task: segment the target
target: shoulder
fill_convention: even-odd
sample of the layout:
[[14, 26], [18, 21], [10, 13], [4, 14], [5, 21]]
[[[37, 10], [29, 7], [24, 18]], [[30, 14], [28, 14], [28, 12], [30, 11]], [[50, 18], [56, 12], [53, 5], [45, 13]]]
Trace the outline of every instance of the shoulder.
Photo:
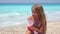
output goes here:
[[34, 21], [33, 16], [29, 16], [28, 19], [28, 20], [32, 20], [33, 22], [33, 19]]

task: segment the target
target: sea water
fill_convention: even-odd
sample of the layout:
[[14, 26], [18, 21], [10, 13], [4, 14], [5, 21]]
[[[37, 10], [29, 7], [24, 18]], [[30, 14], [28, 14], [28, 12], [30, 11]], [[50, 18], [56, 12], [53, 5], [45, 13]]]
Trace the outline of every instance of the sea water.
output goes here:
[[[32, 15], [31, 9], [34, 4], [26, 3], [28, 4], [21, 4], [17, 3], [19, 4], [15, 3], [16, 4], [12, 3], [0, 3], [0, 27], [12, 26], [19, 25], [27, 24], [27, 21], [28, 17]], [[59, 21], [60, 19], [60, 4], [54, 4], [48, 3], [50, 4], [42, 4], [42, 6], [43, 6], [46, 17], [47, 22], [52, 21]]]

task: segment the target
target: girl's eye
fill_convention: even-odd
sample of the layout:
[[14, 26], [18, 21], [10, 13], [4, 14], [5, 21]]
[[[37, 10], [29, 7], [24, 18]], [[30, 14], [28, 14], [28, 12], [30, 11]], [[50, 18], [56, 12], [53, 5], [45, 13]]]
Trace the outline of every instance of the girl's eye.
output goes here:
[[32, 11], [32, 13], [36, 13], [36, 11]]

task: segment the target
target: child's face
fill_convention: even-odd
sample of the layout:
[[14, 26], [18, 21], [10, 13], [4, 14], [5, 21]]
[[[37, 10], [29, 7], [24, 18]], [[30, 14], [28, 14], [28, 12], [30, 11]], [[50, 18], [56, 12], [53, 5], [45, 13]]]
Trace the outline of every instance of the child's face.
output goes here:
[[38, 18], [38, 15], [36, 10], [34, 9], [36, 8], [32, 8], [32, 15], [34, 18]]

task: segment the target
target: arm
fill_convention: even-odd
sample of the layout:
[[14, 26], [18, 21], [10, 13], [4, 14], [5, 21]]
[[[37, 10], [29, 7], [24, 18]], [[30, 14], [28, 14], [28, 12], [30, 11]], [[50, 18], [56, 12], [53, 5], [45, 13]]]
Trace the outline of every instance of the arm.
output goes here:
[[26, 34], [30, 34], [31, 32], [31, 31], [27, 29], [26, 32]]
[[42, 25], [40, 29], [38, 29], [34, 27], [33, 26], [33, 30], [38, 31], [36, 32], [42, 33], [45, 29]]
[[30, 16], [30, 18], [29, 16], [27, 20], [28, 20], [27, 30], [26, 28], [26, 34], [31, 34], [31, 30], [30, 32], [31, 29], [30, 29], [33, 23], [32, 24], [33, 19], [32, 21], [32, 16]]
[[40, 29], [38, 29], [33, 26], [32, 25], [31, 29], [36, 31], [40, 33], [44, 32], [42, 31], [46, 32], [46, 22], [44, 21], [41, 26]]

